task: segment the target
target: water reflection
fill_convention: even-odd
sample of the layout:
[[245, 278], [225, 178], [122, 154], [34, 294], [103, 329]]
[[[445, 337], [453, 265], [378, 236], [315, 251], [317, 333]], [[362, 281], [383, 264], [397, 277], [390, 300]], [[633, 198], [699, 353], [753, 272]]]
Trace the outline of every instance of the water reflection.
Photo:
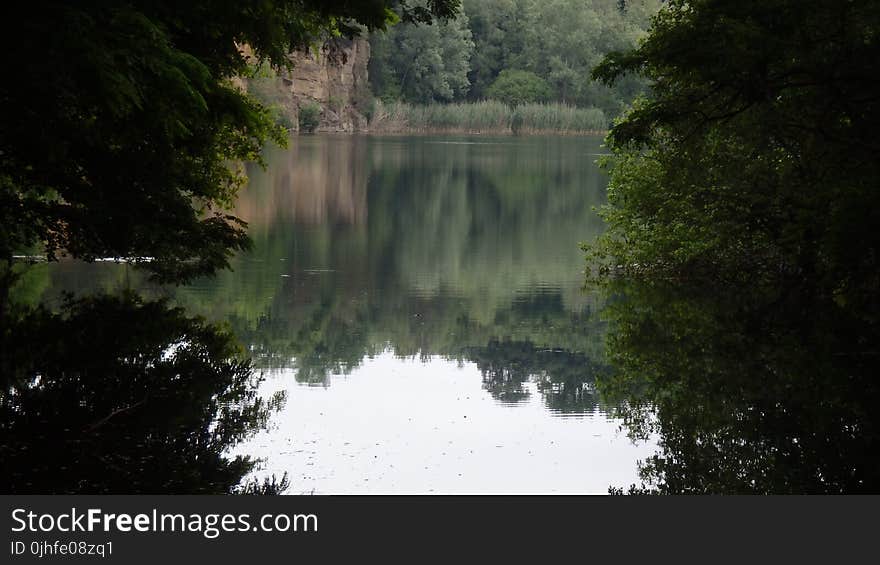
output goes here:
[[229, 458], [223, 453], [265, 425], [269, 413], [281, 405], [283, 394], [261, 399], [256, 393], [257, 380], [248, 361], [244, 361], [231, 335], [161, 302], [146, 302], [128, 293], [120, 297], [101, 296], [66, 302], [57, 313], [40, 307], [2, 319], [2, 351], [0, 371], [0, 480], [6, 493], [196, 493], [275, 492], [285, 489], [285, 479], [241, 484], [256, 462], [245, 456]]
[[[364, 359], [390, 349], [398, 356], [427, 358], [438, 355], [457, 360], [474, 360], [495, 342], [529, 342], [537, 359], [548, 349], [581, 361], [585, 380], [592, 379], [591, 363], [601, 363], [602, 324], [596, 316], [597, 297], [582, 293], [582, 256], [577, 242], [591, 239], [604, 228], [592, 208], [604, 198], [604, 179], [593, 163], [600, 141], [596, 138], [498, 138], [467, 145], [452, 137], [441, 144], [430, 138], [295, 137], [292, 150], [269, 150], [267, 170], [251, 169], [251, 181], [236, 210], [248, 222], [255, 249], [235, 260], [232, 271], [175, 291], [173, 300], [210, 318], [230, 321], [235, 334], [247, 345], [257, 367], [273, 369], [295, 368], [299, 382], [326, 385], [331, 374], [352, 372]], [[53, 268], [46, 300], [64, 291], [112, 290], [134, 285], [149, 295], [168, 291], [149, 288], [124, 266], [67, 264]]]
[[345, 135], [329, 139], [321, 137], [322, 143], [310, 143], [295, 139], [293, 151], [267, 149], [270, 166], [264, 170], [254, 166], [249, 167], [248, 173], [251, 180], [246, 193], [238, 202], [236, 212], [250, 222], [251, 232], [261, 233], [279, 223], [285, 224], [316, 225], [324, 224], [337, 225], [362, 224], [367, 221], [367, 180], [369, 176], [365, 138]]
[[[290, 150], [268, 150], [266, 171], [254, 169], [236, 210], [248, 223], [254, 250], [234, 258], [233, 270], [180, 289], [151, 287], [127, 266], [68, 263], [47, 267], [40, 301], [55, 305], [63, 292], [85, 293], [133, 288], [151, 298], [165, 298], [207, 318], [227, 323], [252, 360], [253, 367], [272, 376], [272, 386], [259, 388], [257, 396], [286, 391], [294, 403], [265, 431], [226, 453], [266, 457], [260, 478], [289, 471], [295, 488], [323, 492], [365, 492], [364, 484], [344, 482], [380, 460], [388, 468], [368, 476], [372, 492], [465, 492], [604, 492], [613, 477], [634, 477], [636, 457], [651, 451], [633, 446], [606, 415], [608, 409], [595, 393], [596, 378], [604, 370], [598, 296], [583, 294], [583, 258], [578, 242], [593, 239], [604, 227], [592, 208], [604, 200], [605, 179], [594, 163], [600, 138], [486, 138], [475, 144], [458, 139], [307, 136], [293, 138]], [[431, 412], [437, 417], [419, 437], [440, 451], [423, 454], [431, 462], [415, 469], [410, 447], [395, 442], [407, 425], [399, 419], [410, 412], [414, 419]], [[452, 424], [453, 416], [472, 401], [471, 421]], [[508, 467], [531, 469], [504, 482], [498, 479]], [[448, 442], [454, 438], [461, 440], [453, 460]], [[388, 449], [362, 458], [378, 442]], [[404, 486], [403, 468], [414, 478]], [[341, 437], [330, 437], [335, 424]], [[472, 435], [458, 438], [471, 425]]]
[[[632, 492], [876, 492], [880, 486], [877, 361], [880, 337], [872, 303], [862, 308], [794, 281], [735, 288], [714, 284], [617, 281], [606, 299], [583, 291], [583, 258], [577, 242], [591, 240], [603, 227], [592, 208], [603, 201], [605, 181], [593, 163], [600, 140], [564, 138], [488, 139], [466, 145], [456, 138], [296, 137], [291, 151], [270, 150], [266, 172], [255, 170], [237, 210], [249, 222], [255, 249], [234, 259], [234, 270], [182, 289], [151, 287], [126, 265], [65, 263], [32, 268], [14, 297], [20, 304], [46, 303], [62, 314], [41, 313], [11, 335], [17, 342], [3, 356], [1, 478], [17, 492], [227, 492], [241, 488], [241, 477], [291, 474], [294, 492], [598, 492], [635, 481], [636, 459], [642, 459], [641, 482]], [[168, 303], [102, 299], [61, 306], [63, 293], [119, 292], [130, 288]], [[168, 307], [171, 302], [228, 325], [253, 362], [236, 361], [229, 336]], [[281, 393], [288, 394], [288, 405], [265, 424]], [[617, 434], [619, 414], [638, 446]], [[256, 470], [247, 456], [267, 458], [266, 468]], [[258, 388], [252, 370], [270, 375]]]
[[256, 172], [238, 211], [250, 222], [255, 241], [255, 254], [240, 258], [235, 271], [180, 295], [186, 305], [211, 313], [220, 303], [234, 321], [235, 332], [254, 347], [258, 363], [271, 367], [296, 367], [301, 382], [326, 383], [329, 374], [350, 372], [365, 358], [390, 348], [400, 357], [440, 355], [460, 359], [495, 340], [529, 341], [536, 346], [596, 357], [601, 329], [592, 317], [596, 300], [581, 294], [581, 256], [576, 242], [594, 237], [603, 227], [591, 208], [603, 198], [604, 181], [588, 154], [597, 152], [598, 139], [496, 139], [479, 145], [437, 144], [425, 138], [370, 139], [347, 137], [297, 139], [293, 152], [270, 152], [267, 174]]
[[880, 487], [880, 419], [877, 407], [880, 400], [880, 382], [876, 379], [880, 329], [868, 309], [854, 308], [798, 280], [773, 285], [731, 288], [718, 284], [640, 282], [618, 282], [615, 289], [622, 297], [611, 308], [610, 350], [617, 372], [603, 387], [621, 406], [633, 434], [659, 433], [661, 450], [641, 467], [643, 483], [631, 490], [667, 493], [842, 493], [877, 492]]
[[491, 341], [486, 347], [468, 348], [464, 357], [476, 364], [482, 374], [483, 386], [497, 401], [513, 404], [527, 400], [530, 395], [527, 383], [534, 383], [549, 410], [553, 413], [569, 415], [593, 413], [599, 405], [595, 384], [597, 374], [602, 368], [585, 355], [564, 350], [539, 347], [528, 341]]
[[291, 492], [318, 493], [606, 493], [609, 485], [637, 479], [635, 461], [653, 453], [652, 443], [633, 445], [619, 429], [619, 423], [597, 410], [572, 417], [551, 417], [535, 381], [522, 384], [530, 397], [514, 405], [497, 402], [483, 387], [481, 372], [475, 363], [444, 359], [440, 357], [405, 359], [386, 352], [367, 359], [349, 375], [331, 375], [331, 387], [291, 386], [291, 370], [280, 370], [267, 377], [262, 392], [287, 391], [287, 406], [272, 418], [272, 427], [233, 451], [265, 458], [268, 463], [256, 475], [284, 470], [291, 474]]

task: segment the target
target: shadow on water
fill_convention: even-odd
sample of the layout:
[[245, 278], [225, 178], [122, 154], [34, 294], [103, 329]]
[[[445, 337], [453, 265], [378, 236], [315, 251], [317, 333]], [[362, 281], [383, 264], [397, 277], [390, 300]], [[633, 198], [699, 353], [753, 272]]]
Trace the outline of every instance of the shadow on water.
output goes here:
[[261, 483], [241, 481], [256, 463], [247, 457], [226, 458], [224, 452], [264, 425], [270, 413], [284, 401], [281, 395], [267, 400], [255, 396], [257, 378], [229, 332], [159, 301], [147, 302], [130, 293], [115, 297], [106, 295], [66, 300], [57, 312], [43, 307], [20, 308], [2, 322], [2, 387], [0, 391], [0, 481], [6, 493], [274, 493], [286, 489], [286, 477]]
[[853, 308], [802, 284], [729, 288], [718, 285], [643, 283], [628, 281], [611, 285], [618, 296], [606, 313], [610, 323], [609, 352], [615, 372], [599, 386], [612, 403], [617, 403], [631, 433], [637, 437], [655, 431], [660, 437], [658, 453], [640, 465], [643, 484], [629, 488], [631, 493], [851, 493], [880, 491], [880, 382], [877, 378], [880, 330], [870, 308]]

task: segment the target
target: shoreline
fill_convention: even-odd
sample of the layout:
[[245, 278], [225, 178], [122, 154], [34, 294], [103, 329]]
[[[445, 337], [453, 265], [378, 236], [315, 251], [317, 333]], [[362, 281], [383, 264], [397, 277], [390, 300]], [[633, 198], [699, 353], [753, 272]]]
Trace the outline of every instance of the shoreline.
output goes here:
[[303, 132], [296, 130], [289, 130], [289, 133], [304, 136], [320, 134], [349, 135], [415, 136], [449, 135], [500, 136], [508, 137], [553, 136], [576, 137], [605, 137], [610, 130], [555, 130], [549, 129], [531, 130], [514, 132], [510, 129], [495, 129], [485, 130], [462, 128], [423, 128], [401, 129], [397, 128], [391, 129], [365, 129], [351, 130], [323, 129], [319, 128], [313, 132]]

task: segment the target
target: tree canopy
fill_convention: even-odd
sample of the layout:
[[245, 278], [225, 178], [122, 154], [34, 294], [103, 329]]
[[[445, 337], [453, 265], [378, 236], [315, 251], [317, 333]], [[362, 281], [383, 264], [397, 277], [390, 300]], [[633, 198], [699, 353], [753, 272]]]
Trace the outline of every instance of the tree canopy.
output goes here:
[[[382, 99], [401, 99], [408, 102], [479, 100], [497, 95], [489, 89], [505, 72], [532, 73], [548, 83], [551, 90], [547, 100], [585, 107], [598, 107], [608, 115], [617, 115], [645, 85], [644, 80], [629, 75], [610, 87], [591, 79], [590, 71], [606, 53], [634, 47], [647, 28], [650, 16], [661, 6], [659, 0], [635, 0], [624, 3], [614, 0], [465, 0], [462, 4], [464, 17], [458, 17], [455, 25], [438, 34], [422, 29], [418, 31], [406, 24], [394, 26], [388, 32], [372, 34], [373, 57], [370, 78], [374, 93]], [[427, 67], [418, 61], [428, 54], [444, 53], [454, 44], [455, 56], [443, 55], [443, 65], [451, 65], [463, 77], [458, 83], [464, 87], [429, 97], [421, 96], [422, 92], [435, 92], [431, 85], [437, 72], [450, 72], [445, 69], [419, 73], [417, 69]], [[418, 49], [405, 43], [405, 37], [418, 36]]]
[[595, 250], [609, 259], [609, 265], [629, 272], [691, 276], [702, 274], [725, 279], [764, 277], [769, 282], [789, 277], [812, 280], [822, 292], [833, 294], [839, 301], [874, 308], [878, 281], [878, 177], [880, 173], [876, 132], [880, 119], [880, 37], [880, 7], [876, 2], [820, 0], [805, 9], [800, 3], [783, 0], [761, 1], [700, 0], [671, 2], [656, 17], [649, 37], [634, 51], [609, 56], [596, 70], [596, 77], [610, 82], [627, 72], [644, 72], [653, 82], [650, 96], [637, 102], [627, 117], [613, 128], [608, 140], [616, 155], [610, 162], [609, 205], [604, 212], [611, 228]]
[[363, 28], [379, 29], [400, 18], [417, 23], [455, 15], [457, 0], [434, 0], [414, 7], [401, 0], [354, 3], [342, 0], [270, 1], [257, 4], [202, 1], [181, 3], [131, 0], [124, 2], [59, 3], [36, 1], [16, 8], [15, 14], [3, 14], [3, 28], [8, 44], [1, 57], [14, 76], [0, 84], [0, 260], [9, 263], [13, 254], [41, 242], [51, 260], [64, 252], [87, 260], [103, 257], [124, 257], [146, 266], [161, 280], [180, 281], [225, 267], [231, 253], [249, 246], [244, 223], [226, 212], [243, 180], [241, 170], [230, 163], [257, 160], [264, 140], [284, 141], [265, 108], [235, 87], [232, 79], [249, 71], [243, 46], [248, 45], [256, 57], [278, 67], [288, 65], [288, 52], [324, 44], [336, 36], [351, 36]]
[[609, 133], [609, 204], [602, 211], [610, 229], [589, 250], [602, 264], [601, 280], [618, 300], [609, 312], [608, 352], [615, 374], [601, 386], [605, 392], [624, 402], [631, 430], [659, 432], [661, 450], [642, 467], [643, 489], [672, 493], [767, 492], [862, 492], [876, 490], [876, 366], [880, 280], [878, 219], [880, 164], [876, 131], [880, 123], [880, 4], [868, 0], [799, 2], [787, 0], [673, 0], [656, 15], [649, 34], [636, 50], [608, 55], [593, 75], [609, 83], [626, 73], [642, 72], [653, 82], [649, 91]]
[[375, 35], [372, 44], [370, 67], [372, 83], [381, 97], [388, 101], [399, 98], [416, 103], [445, 102], [465, 96], [470, 86], [468, 78], [469, 63], [474, 47], [466, 13], [460, 12], [455, 18], [435, 25], [397, 25], [385, 32]]

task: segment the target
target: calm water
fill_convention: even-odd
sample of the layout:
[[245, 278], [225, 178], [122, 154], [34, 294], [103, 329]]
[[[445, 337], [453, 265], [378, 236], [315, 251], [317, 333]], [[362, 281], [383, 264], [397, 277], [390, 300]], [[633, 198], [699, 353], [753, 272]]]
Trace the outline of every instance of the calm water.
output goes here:
[[[577, 243], [590, 240], [604, 228], [592, 208], [604, 201], [605, 179], [594, 163], [603, 147], [591, 138], [383, 138], [308, 136], [294, 139], [291, 149], [269, 151], [267, 170], [253, 169], [237, 213], [249, 221], [255, 248], [233, 260], [234, 270], [180, 289], [151, 286], [125, 264], [64, 262], [32, 267], [13, 294], [14, 302], [52, 304], [58, 315], [36, 308], [3, 337], [0, 402], [0, 480], [12, 492], [278, 492], [277, 478], [288, 476], [290, 493], [602, 493], [614, 489], [668, 493], [843, 493], [880, 491], [880, 381], [876, 378], [880, 329], [870, 302], [855, 308], [795, 271], [730, 283], [714, 278], [615, 278], [598, 297], [582, 291], [584, 259]], [[190, 318], [195, 314], [226, 325], [224, 334]], [[67, 292], [93, 297], [69, 303], [60, 298]], [[236, 342], [253, 361], [236, 361]]]
[[210, 319], [226, 321], [254, 359], [261, 397], [283, 399], [261, 430], [224, 452], [228, 455], [250, 455], [261, 459], [254, 477], [289, 474], [292, 492], [339, 493], [601, 493], [637, 482], [637, 462], [655, 452], [655, 440], [632, 442], [596, 394], [595, 377], [607, 369], [602, 355], [604, 326], [597, 297], [583, 292], [583, 254], [578, 246], [604, 229], [593, 208], [603, 202], [606, 180], [594, 163], [603, 149], [599, 138], [367, 137], [295, 136], [289, 149], [269, 150], [266, 171], [254, 167], [236, 213], [249, 222], [254, 249], [234, 259], [232, 271], [175, 291], [144, 286], [136, 273], [123, 265], [65, 263], [50, 267], [43, 283], [32, 285], [49, 302], [63, 290], [82, 291], [136, 286], [149, 295], [173, 294], [173, 301]]

